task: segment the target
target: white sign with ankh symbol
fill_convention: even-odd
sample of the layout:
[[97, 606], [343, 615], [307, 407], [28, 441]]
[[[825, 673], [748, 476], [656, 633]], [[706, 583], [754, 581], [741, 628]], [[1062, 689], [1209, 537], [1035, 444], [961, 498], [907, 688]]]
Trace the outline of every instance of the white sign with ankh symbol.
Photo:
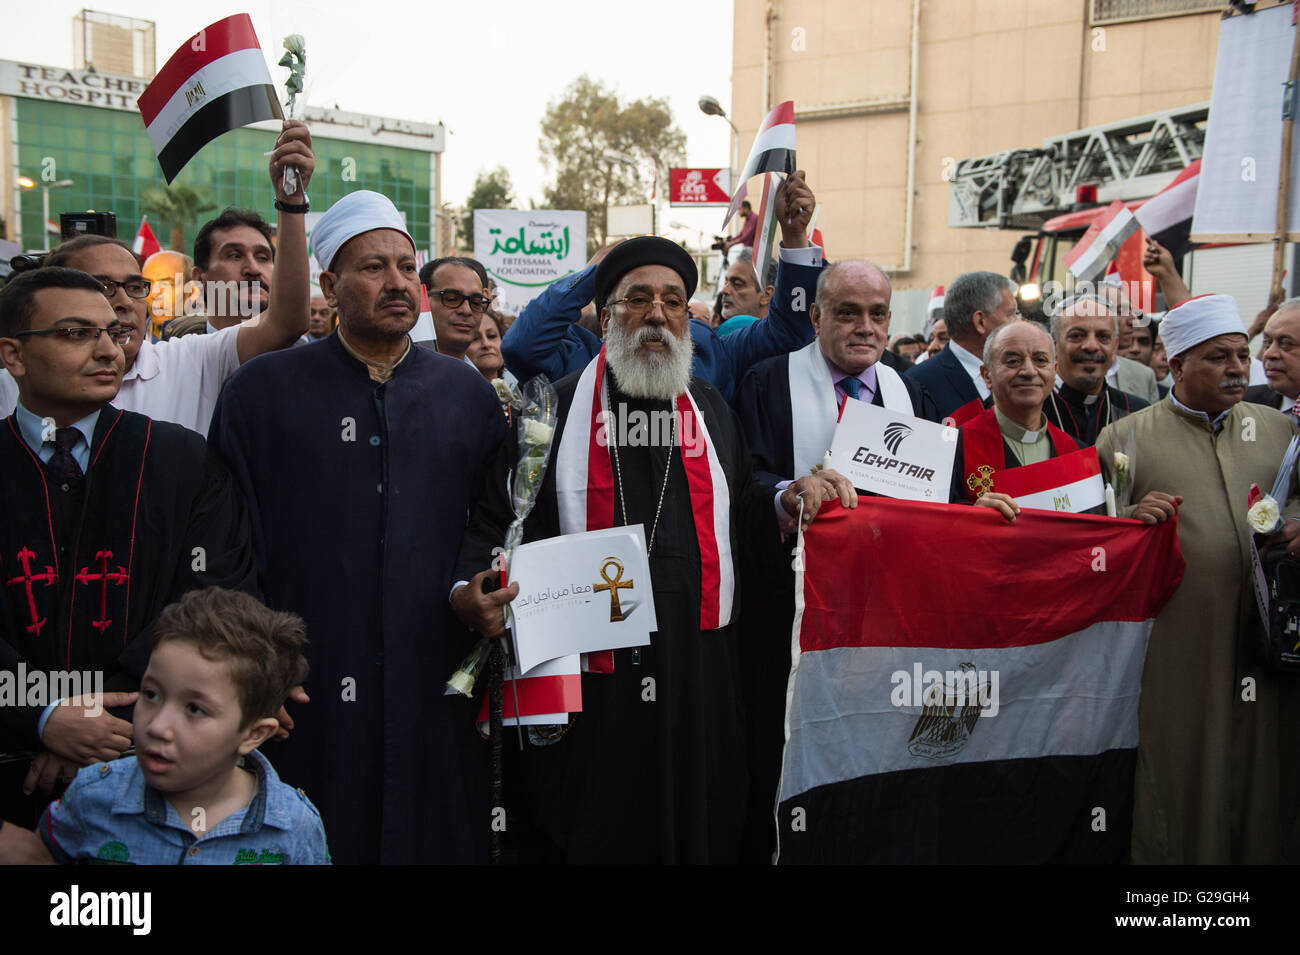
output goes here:
[[520, 583], [520, 595], [510, 604], [516, 658], [525, 675], [536, 665], [570, 654], [648, 645], [657, 626], [643, 524], [548, 538], [523, 545], [516, 550], [510, 566], [510, 581]]

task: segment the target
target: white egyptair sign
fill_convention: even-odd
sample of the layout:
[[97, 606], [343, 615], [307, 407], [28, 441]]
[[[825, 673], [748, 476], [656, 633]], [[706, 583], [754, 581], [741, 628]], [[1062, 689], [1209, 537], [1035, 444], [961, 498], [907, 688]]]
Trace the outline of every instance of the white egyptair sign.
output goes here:
[[948, 503], [958, 430], [856, 400], [847, 400], [834, 434], [830, 451], [830, 466], [849, 479], [858, 490], [895, 498]]

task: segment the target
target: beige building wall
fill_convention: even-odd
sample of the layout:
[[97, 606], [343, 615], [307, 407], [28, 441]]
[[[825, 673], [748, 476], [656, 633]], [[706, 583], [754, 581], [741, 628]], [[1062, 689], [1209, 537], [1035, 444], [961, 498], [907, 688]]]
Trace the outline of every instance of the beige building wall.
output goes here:
[[[904, 273], [913, 0], [734, 0], [734, 57], [731, 114], [741, 133], [741, 162], [765, 113], [764, 76], [768, 76], [770, 104], [795, 101], [798, 161], [823, 207], [819, 221], [830, 259], [866, 258], [890, 269], [896, 290], [930, 288], [974, 268], [1007, 273], [1017, 232], [948, 227], [948, 184], [942, 177], [953, 161], [1012, 148], [1038, 146], [1045, 136], [1210, 99], [1220, 15], [1212, 12], [1094, 26], [1089, 20], [1090, 0], [919, 0], [914, 222], [910, 268]], [[840, 118], [818, 118], [834, 106], [857, 113]]]

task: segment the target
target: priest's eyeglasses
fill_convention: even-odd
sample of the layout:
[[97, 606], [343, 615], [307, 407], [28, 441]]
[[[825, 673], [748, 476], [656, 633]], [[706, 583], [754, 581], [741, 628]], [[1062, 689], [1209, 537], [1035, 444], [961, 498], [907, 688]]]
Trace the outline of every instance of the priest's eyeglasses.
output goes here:
[[104, 288], [105, 297], [112, 298], [119, 287], [132, 299], [142, 299], [147, 298], [151, 290], [152, 284], [150, 280], [142, 279], [129, 279], [123, 282], [119, 282], [104, 278], [96, 278]]
[[120, 346], [129, 343], [135, 336], [136, 330], [132, 325], [114, 324], [106, 328], [87, 325], [66, 326], [47, 329], [18, 331], [14, 336], [20, 338], [31, 336], [51, 336], [74, 345], [95, 344], [98, 340], [100, 335], [106, 333], [112, 342]]
[[631, 318], [639, 318], [645, 315], [654, 304], [659, 304], [666, 318], [682, 318], [687, 312], [687, 301], [679, 296], [669, 295], [661, 299], [654, 299], [647, 295], [637, 294], [626, 298], [607, 303], [607, 305], [623, 304], [627, 313]]
[[491, 303], [491, 299], [479, 293], [475, 293], [467, 296], [463, 293], [454, 289], [429, 290], [429, 296], [437, 296], [445, 307], [451, 309], [457, 309], [464, 301], [468, 300], [472, 312], [482, 314]]

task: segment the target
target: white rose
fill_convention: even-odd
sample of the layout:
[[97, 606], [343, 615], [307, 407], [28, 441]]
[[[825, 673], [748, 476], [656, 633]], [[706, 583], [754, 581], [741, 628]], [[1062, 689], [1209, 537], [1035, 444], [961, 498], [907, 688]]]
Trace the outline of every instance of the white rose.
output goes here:
[[1130, 464], [1128, 456], [1122, 452], [1114, 452], [1113, 462], [1116, 473], [1121, 475], [1127, 473]]
[[1269, 534], [1274, 533], [1278, 530], [1280, 522], [1280, 515], [1277, 502], [1270, 495], [1265, 494], [1249, 508], [1247, 517], [1248, 523], [1255, 532], [1262, 534]]
[[527, 418], [524, 422], [524, 444], [535, 447], [545, 446], [550, 442], [553, 432], [553, 427], [543, 422]]
[[500, 400], [504, 404], [511, 404], [514, 400], [514, 396], [510, 385], [502, 378], [493, 379], [492, 384], [496, 391]]

